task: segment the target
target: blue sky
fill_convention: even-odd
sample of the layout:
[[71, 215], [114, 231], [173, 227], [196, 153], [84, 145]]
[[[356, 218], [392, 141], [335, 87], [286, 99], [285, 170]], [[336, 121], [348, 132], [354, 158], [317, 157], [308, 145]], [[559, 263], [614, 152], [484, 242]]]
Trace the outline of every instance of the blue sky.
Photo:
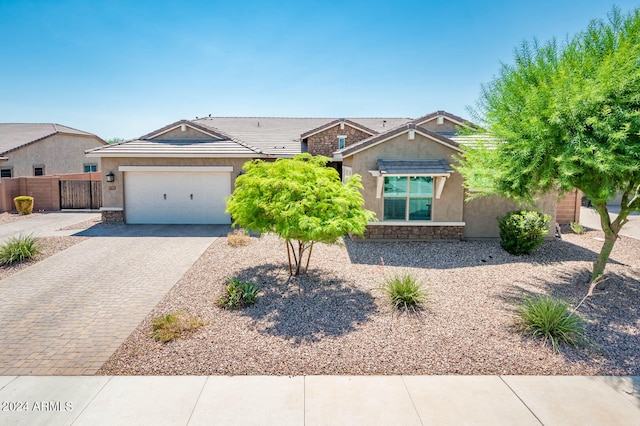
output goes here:
[[419, 1], [171, 1], [56, 1], [0, 0], [0, 34], [2, 58], [0, 62], [0, 122], [55, 122], [98, 134], [103, 139], [136, 137], [181, 119], [207, 115], [224, 116], [415, 117], [441, 109], [467, 118], [467, 107], [475, 103], [482, 84], [492, 80], [502, 62], [511, 62], [514, 50], [523, 40], [560, 38], [582, 30], [592, 18], [605, 18], [615, 3], [624, 13], [639, 5], [629, 0]]

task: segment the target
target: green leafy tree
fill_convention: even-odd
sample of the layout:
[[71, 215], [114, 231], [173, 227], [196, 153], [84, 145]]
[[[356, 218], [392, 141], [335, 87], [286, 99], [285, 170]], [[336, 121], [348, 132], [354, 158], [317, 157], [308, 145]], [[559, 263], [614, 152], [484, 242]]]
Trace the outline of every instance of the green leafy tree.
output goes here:
[[125, 141], [125, 139], [124, 138], [120, 138], [116, 137], [108, 140], [107, 141], [108, 144], [115, 144], [120, 143]]
[[[298, 275], [307, 271], [314, 242], [334, 244], [347, 233], [362, 235], [368, 222], [373, 219], [374, 213], [363, 208], [364, 201], [360, 192], [362, 188], [360, 175], [353, 175], [343, 185], [336, 170], [326, 166], [330, 158], [304, 153], [290, 159], [279, 159], [274, 162], [255, 160], [244, 165], [245, 173], [236, 178], [236, 188], [227, 202], [227, 212], [231, 214], [234, 220], [233, 224], [259, 232], [273, 232], [286, 240], [290, 275]], [[302, 270], [304, 254], [307, 253], [306, 264]]]
[[[594, 264], [589, 295], [603, 276], [605, 267], [620, 230], [631, 212], [640, 206], [640, 10], [624, 15], [615, 7], [606, 20], [595, 20], [583, 31], [561, 43], [554, 40], [546, 43], [526, 42], [516, 50], [514, 63], [502, 65], [498, 76], [483, 88], [480, 99], [472, 112], [486, 132], [477, 144], [469, 144], [461, 157], [458, 169], [464, 177], [468, 188], [480, 189], [478, 195], [497, 194], [519, 200], [528, 200], [547, 191], [578, 188], [589, 198], [600, 216], [605, 239], [601, 252]], [[611, 219], [605, 202], [617, 194], [622, 193], [621, 210], [616, 219]]]

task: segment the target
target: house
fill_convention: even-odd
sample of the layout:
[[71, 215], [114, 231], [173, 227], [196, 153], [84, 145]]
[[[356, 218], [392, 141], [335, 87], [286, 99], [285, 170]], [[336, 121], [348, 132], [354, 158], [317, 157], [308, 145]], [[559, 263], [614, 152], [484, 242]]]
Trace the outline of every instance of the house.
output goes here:
[[[344, 178], [358, 172], [363, 178], [365, 207], [375, 212], [378, 220], [368, 226], [365, 237], [373, 239], [437, 239], [494, 238], [498, 235], [496, 217], [518, 206], [499, 197], [492, 197], [466, 202], [462, 178], [452, 167], [455, 154], [460, 153], [464, 136], [456, 136], [458, 128], [474, 126], [461, 118], [442, 110], [416, 119], [406, 118], [329, 118], [209, 117], [178, 121], [134, 140], [97, 148], [87, 152], [87, 157], [100, 160], [103, 176], [103, 220], [133, 223], [228, 224], [232, 220], [225, 212], [225, 198], [231, 194], [235, 180], [242, 171], [243, 164], [252, 159], [274, 159], [291, 157], [302, 152], [328, 156]], [[554, 217], [557, 196], [550, 194], [541, 201], [538, 208]]]
[[99, 171], [98, 161], [88, 161], [85, 155], [86, 150], [106, 145], [105, 141], [93, 134], [82, 131], [58, 124], [48, 123], [0, 123], [0, 178], [49, 175], [89, 172]]

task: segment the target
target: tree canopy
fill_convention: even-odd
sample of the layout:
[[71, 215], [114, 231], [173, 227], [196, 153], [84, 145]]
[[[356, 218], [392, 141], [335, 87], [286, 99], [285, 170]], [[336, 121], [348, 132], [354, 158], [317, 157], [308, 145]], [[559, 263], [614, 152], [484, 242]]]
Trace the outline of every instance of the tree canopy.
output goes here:
[[[345, 234], [362, 235], [368, 222], [374, 218], [373, 212], [363, 209], [364, 201], [360, 192], [362, 188], [360, 175], [353, 175], [343, 184], [336, 169], [325, 166], [331, 159], [321, 156], [315, 156], [305, 153], [290, 159], [279, 159], [274, 162], [255, 160], [244, 165], [245, 173], [236, 178], [236, 188], [227, 203], [227, 212], [233, 216], [233, 226], [239, 226], [258, 232], [270, 232], [278, 235], [286, 240], [289, 259], [290, 273], [297, 275], [307, 270], [314, 242], [334, 244]], [[301, 270], [303, 254], [308, 250], [306, 266]], [[293, 246], [293, 241], [297, 241], [297, 248]]]
[[[461, 157], [458, 169], [465, 178], [467, 187], [479, 191], [476, 195], [497, 194], [520, 200], [531, 200], [545, 191], [578, 188], [589, 198], [600, 216], [605, 238], [602, 251], [594, 266], [591, 291], [601, 276], [620, 229], [627, 221], [628, 214], [640, 205], [640, 10], [624, 15], [615, 7], [606, 20], [593, 20], [584, 31], [560, 43], [554, 40], [541, 44], [536, 41], [525, 42], [515, 50], [514, 63], [502, 65], [498, 76], [483, 88], [473, 115], [491, 137], [491, 142], [469, 144]], [[613, 222], [607, 210], [606, 201], [622, 193], [621, 211]]]

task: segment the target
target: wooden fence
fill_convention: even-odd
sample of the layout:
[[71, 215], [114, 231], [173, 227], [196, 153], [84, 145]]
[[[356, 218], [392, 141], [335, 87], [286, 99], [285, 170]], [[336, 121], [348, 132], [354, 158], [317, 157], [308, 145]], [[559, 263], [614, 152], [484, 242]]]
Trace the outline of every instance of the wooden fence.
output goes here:
[[68, 175], [52, 176], [5, 178], [0, 179], [0, 211], [14, 211], [13, 198], [20, 195], [28, 195], [34, 197], [34, 211], [54, 211], [62, 209], [100, 209], [102, 201], [100, 173], [81, 173]]
[[99, 209], [102, 204], [101, 181], [79, 180], [60, 180], [60, 209]]

